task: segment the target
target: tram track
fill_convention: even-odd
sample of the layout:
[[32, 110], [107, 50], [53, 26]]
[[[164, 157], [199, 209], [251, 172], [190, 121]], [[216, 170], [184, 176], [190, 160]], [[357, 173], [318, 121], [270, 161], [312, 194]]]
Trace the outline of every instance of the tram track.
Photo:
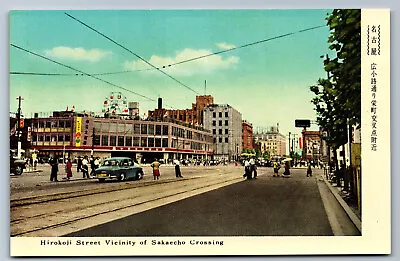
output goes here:
[[[117, 191], [135, 188], [150, 186], [154, 185], [154, 183], [150, 181], [145, 181], [147, 182], [141, 183], [131, 183], [118, 186], [102, 188], [81, 190], [82, 191], [72, 191], [59, 193], [55, 193], [42, 195], [38, 195], [16, 199], [10, 199], [10, 209], [30, 205], [56, 201], [67, 199], [87, 196]], [[171, 180], [165, 180], [159, 182], [161, 183], [168, 183], [184, 181], [185, 180], [175, 180], [169, 179]], [[197, 179], [201, 177], [193, 177], [189, 179]], [[134, 186], [130, 185], [134, 184]]]
[[[39, 234], [44, 231], [60, 228], [79, 222], [92, 219], [100, 216], [104, 216], [133, 208], [139, 208], [142, 206], [152, 204], [161, 204], [172, 199], [178, 200], [179, 197], [185, 198], [185, 194], [189, 196], [202, 193], [209, 190], [210, 188], [228, 185], [242, 180], [241, 178], [237, 178], [217, 176], [217, 177], [201, 179], [203, 177], [194, 177], [190, 179], [174, 180], [166, 180], [156, 184], [152, 182], [144, 183], [137, 186], [127, 186], [109, 189], [100, 190], [90, 193], [85, 192], [81, 193], [63, 193], [54, 199], [55, 195], [45, 195], [38, 197], [32, 197], [21, 199], [19, 203], [17, 201], [13, 205], [12, 211], [17, 212], [19, 208], [22, 212], [24, 208], [29, 212], [31, 205], [42, 205], [45, 209], [47, 204], [56, 204], [55, 201], [66, 204], [73, 204], [71, 199], [81, 197], [81, 202], [89, 201], [89, 199], [95, 199], [92, 203], [74, 206], [73, 208], [61, 209], [51, 212], [39, 213], [32, 215], [24, 214], [19, 218], [13, 218], [10, 222], [11, 226], [15, 228], [10, 231], [10, 236], [29, 236]], [[132, 197], [122, 200], [118, 198], [99, 203], [95, 202], [97, 195], [104, 193], [131, 193]], [[160, 196], [150, 192], [156, 187], [161, 189], [162, 186], [168, 186], [166, 191], [165, 187]], [[147, 194], [136, 196], [133, 192], [144, 188], [148, 189]], [[20, 225], [33, 221], [33, 225], [21, 228]], [[199, 180], [193, 183], [193, 179], [199, 179], [205, 183], [198, 186]], [[169, 186], [173, 186], [174, 190], [168, 191]], [[174, 187], [171, 183], [180, 184]], [[53, 222], [46, 224], [46, 220]], [[61, 216], [65, 218], [57, 218]]]

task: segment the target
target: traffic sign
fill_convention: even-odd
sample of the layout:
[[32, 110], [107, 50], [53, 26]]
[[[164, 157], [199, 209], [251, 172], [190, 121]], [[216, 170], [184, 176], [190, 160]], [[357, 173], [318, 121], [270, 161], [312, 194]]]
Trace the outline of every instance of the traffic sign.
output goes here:
[[302, 127], [307, 128], [305, 127], [310, 127], [310, 120], [295, 120], [295, 127]]

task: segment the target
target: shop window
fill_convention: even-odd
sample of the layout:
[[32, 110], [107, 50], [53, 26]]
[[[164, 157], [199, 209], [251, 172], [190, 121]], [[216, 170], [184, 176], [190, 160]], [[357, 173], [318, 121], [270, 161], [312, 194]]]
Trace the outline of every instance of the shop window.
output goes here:
[[118, 136], [118, 146], [124, 146], [124, 136]]
[[163, 125], [163, 135], [168, 135], [168, 125]]
[[135, 147], [139, 147], [139, 143], [140, 139], [139, 137], [133, 137], [133, 146]]
[[162, 141], [162, 147], [168, 147], [168, 138], [163, 138]]
[[102, 146], [108, 146], [108, 136], [107, 135], [103, 135], [102, 138]]
[[156, 135], [161, 135], [161, 125], [156, 125]]
[[140, 134], [140, 124], [134, 124], [134, 134]]
[[95, 134], [94, 139], [93, 143], [94, 141], [94, 145], [99, 146], [100, 144], [100, 135], [96, 135]]
[[140, 146], [143, 147], [147, 147], [147, 138], [146, 137], [143, 137], [139, 140], [141, 140], [141, 142]]
[[155, 147], [161, 147], [161, 138], [156, 138], [155, 141]]
[[154, 138], [150, 137], [148, 139], [148, 147], [154, 147]]
[[110, 136], [110, 146], [116, 146], [116, 136]]
[[154, 135], [154, 125], [153, 124], [149, 124], [148, 127], [148, 134], [150, 135]]
[[147, 129], [148, 125], [146, 124], [142, 124], [141, 127], [141, 134], [147, 134]]
[[132, 146], [132, 137], [128, 137], [128, 135], [125, 139], [125, 146], [129, 146], [128, 147]]

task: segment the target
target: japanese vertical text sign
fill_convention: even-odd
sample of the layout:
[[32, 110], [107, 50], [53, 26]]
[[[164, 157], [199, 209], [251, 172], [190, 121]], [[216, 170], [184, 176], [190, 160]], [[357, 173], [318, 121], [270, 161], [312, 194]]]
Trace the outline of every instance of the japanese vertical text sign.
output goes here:
[[[362, 122], [361, 131], [362, 179], [363, 227], [369, 228], [362, 231], [366, 238], [379, 238], [372, 248], [386, 249], [387, 253], [390, 253], [390, 233], [391, 229], [390, 208], [391, 195], [390, 186], [390, 73], [390, 9], [362, 9], [361, 28], [361, 52], [362, 56], [361, 65], [361, 95], [362, 101], [361, 110]], [[375, 195], [379, 192], [379, 198]]]
[[82, 117], [77, 117], [76, 120], [76, 126], [75, 139], [75, 143], [76, 147], [79, 147], [81, 142], [81, 138], [82, 122]]

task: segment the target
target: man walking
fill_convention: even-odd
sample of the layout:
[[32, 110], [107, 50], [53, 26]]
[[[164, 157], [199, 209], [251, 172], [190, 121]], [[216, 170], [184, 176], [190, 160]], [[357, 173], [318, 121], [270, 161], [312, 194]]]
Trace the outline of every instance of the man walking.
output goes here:
[[182, 177], [180, 169], [180, 164], [179, 160], [175, 159], [177, 160], [174, 160], [175, 168], [175, 172], [177, 179], [178, 177], [182, 178]]
[[88, 163], [88, 162], [86, 155], [82, 161], [82, 166], [83, 178], [89, 178]]
[[254, 179], [258, 178], [257, 177], [257, 172], [255, 159], [253, 156], [250, 160], [250, 172]]
[[58, 181], [57, 176], [58, 168], [58, 164], [57, 159], [53, 158], [51, 158], [49, 162], [51, 166], [51, 172], [50, 181], [54, 181], [56, 182]]

